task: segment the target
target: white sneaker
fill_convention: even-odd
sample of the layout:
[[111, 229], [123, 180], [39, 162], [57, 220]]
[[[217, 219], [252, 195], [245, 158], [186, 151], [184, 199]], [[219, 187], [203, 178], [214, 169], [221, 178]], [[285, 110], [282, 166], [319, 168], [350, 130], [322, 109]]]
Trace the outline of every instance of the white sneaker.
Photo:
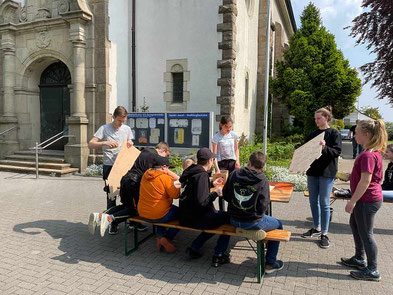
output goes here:
[[110, 223], [109, 219], [108, 221], [108, 217], [109, 215], [107, 214], [102, 214], [100, 226], [100, 233], [101, 237], [104, 237], [106, 229], [109, 227]]
[[100, 222], [99, 213], [91, 213], [89, 217], [88, 225], [88, 229], [89, 233], [93, 235], [95, 234], [95, 230], [99, 222]]

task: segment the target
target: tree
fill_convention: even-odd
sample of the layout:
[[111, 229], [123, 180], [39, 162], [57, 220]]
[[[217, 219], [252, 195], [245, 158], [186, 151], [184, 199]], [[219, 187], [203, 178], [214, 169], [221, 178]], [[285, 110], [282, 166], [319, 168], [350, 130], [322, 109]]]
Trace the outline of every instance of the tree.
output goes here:
[[361, 112], [366, 115], [374, 119], [374, 120], [381, 119], [382, 119], [382, 116], [379, 111], [379, 107], [378, 107], [365, 106], [361, 108]]
[[362, 7], [366, 10], [354, 19], [350, 36], [357, 38], [356, 44], [361, 44], [368, 43], [367, 49], [371, 49], [371, 53], [376, 53], [377, 57], [373, 62], [367, 63], [360, 68], [364, 74], [366, 83], [373, 81], [371, 86], [377, 90], [379, 99], [387, 98], [393, 106], [393, 26], [393, 0], [363, 0]]
[[358, 73], [350, 65], [336, 45], [333, 35], [326, 30], [322, 23], [319, 11], [311, 2], [305, 9], [301, 16], [301, 28], [291, 37], [289, 50], [284, 51], [284, 60], [277, 63], [277, 77], [271, 82], [271, 91], [281, 100], [285, 102], [289, 109], [289, 113], [297, 119], [306, 134], [316, 128], [313, 115], [315, 110], [331, 104], [335, 118], [342, 118], [347, 115], [353, 110], [356, 99], [360, 94], [361, 80], [357, 77]]

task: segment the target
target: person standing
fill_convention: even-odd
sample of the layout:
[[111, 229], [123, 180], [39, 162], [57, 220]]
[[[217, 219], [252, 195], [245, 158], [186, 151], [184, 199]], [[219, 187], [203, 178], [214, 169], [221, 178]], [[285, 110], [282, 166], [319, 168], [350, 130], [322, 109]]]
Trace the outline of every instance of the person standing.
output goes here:
[[330, 105], [316, 111], [314, 115], [315, 121], [318, 129], [310, 134], [307, 139], [307, 142], [325, 131], [324, 139], [319, 142], [322, 147], [322, 155], [312, 163], [307, 171], [307, 182], [309, 193], [309, 199], [313, 220], [314, 227], [301, 235], [301, 238], [320, 237], [319, 246], [322, 248], [327, 248], [331, 245], [327, 235], [329, 226], [330, 214], [330, 196], [334, 184], [335, 176], [338, 170], [338, 158], [341, 153], [341, 135], [339, 131], [330, 127], [328, 123], [332, 116]]
[[[346, 266], [359, 269], [359, 271], [351, 271], [350, 274], [353, 278], [360, 280], [366, 280], [379, 281], [381, 277], [377, 267], [377, 262], [378, 248], [373, 233], [375, 215], [382, 205], [383, 199], [381, 183], [383, 175], [383, 166], [381, 153], [386, 149], [387, 135], [384, 122], [379, 119], [377, 120], [366, 120], [360, 121], [356, 128], [356, 133], [355, 138], [358, 143], [363, 145], [365, 149], [356, 159], [350, 177], [350, 188], [352, 193], [352, 197], [346, 205], [345, 211], [350, 214], [350, 223], [355, 245], [355, 255], [350, 258], [341, 258], [341, 263]], [[367, 263], [366, 265], [365, 256], [367, 257]]]
[[117, 106], [113, 113], [113, 121], [100, 127], [93, 136], [93, 138], [89, 141], [88, 146], [89, 149], [98, 149], [102, 148], [103, 156], [103, 179], [105, 183], [104, 189], [107, 194], [107, 209], [116, 206], [116, 199], [113, 200], [109, 198], [109, 188], [106, 182], [120, 149], [124, 141], [127, 141], [127, 147], [130, 148], [133, 144], [134, 137], [130, 127], [124, 124], [127, 119], [127, 110], [122, 106]]
[[350, 138], [352, 142], [353, 152], [353, 159], [355, 159], [357, 155], [361, 153], [363, 149], [363, 147], [362, 145], [357, 143], [355, 139], [356, 127], [359, 121], [360, 120], [356, 120], [356, 124], [351, 127], [347, 137], [349, 140]]

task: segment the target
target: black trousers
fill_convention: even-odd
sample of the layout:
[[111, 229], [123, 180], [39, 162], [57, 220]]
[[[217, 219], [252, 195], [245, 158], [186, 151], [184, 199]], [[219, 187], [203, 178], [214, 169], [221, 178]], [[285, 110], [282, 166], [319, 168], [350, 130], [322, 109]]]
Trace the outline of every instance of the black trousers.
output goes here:
[[368, 268], [372, 271], [377, 270], [377, 260], [378, 250], [376, 242], [373, 235], [374, 219], [377, 212], [380, 208], [382, 204], [382, 200], [375, 202], [357, 202], [350, 217], [350, 224], [352, 231], [354, 239], [355, 245], [355, 257], [358, 259], [364, 260], [366, 255]]
[[113, 166], [105, 165], [103, 167], [103, 179], [105, 183], [104, 191], [106, 192], [107, 196], [107, 209], [109, 209], [112, 207], [116, 206], [116, 199], [112, 200], [109, 197], [109, 187], [107, 184], [106, 180], [107, 180]]
[[[227, 159], [229, 160], [222, 160], [218, 162], [218, 167], [219, 165], [220, 170], [228, 170], [228, 174], [229, 174], [235, 170], [235, 167], [236, 161], [232, 159]], [[223, 198], [219, 198], [218, 202], [219, 204], [219, 209], [225, 211]]]

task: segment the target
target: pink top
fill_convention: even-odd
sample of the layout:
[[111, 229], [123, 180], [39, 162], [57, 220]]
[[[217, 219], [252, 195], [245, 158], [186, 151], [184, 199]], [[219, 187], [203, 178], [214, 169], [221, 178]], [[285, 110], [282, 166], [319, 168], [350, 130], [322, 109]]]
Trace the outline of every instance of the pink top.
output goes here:
[[372, 178], [369, 186], [366, 191], [363, 195], [359, 200], [361, 202], [373, 202], [378, 201], [383, 199], [382, 193], [381, 182], [383, 178], [383, 166], [381, 153], [378, 151], [373, 151], [365, 150], [359, 154], [355, 161], [353, 169], [351, 174], [350, 181], [350, 188], [353, 195], [361, 178], [361, 172], [367, 172], [372, 174]]

